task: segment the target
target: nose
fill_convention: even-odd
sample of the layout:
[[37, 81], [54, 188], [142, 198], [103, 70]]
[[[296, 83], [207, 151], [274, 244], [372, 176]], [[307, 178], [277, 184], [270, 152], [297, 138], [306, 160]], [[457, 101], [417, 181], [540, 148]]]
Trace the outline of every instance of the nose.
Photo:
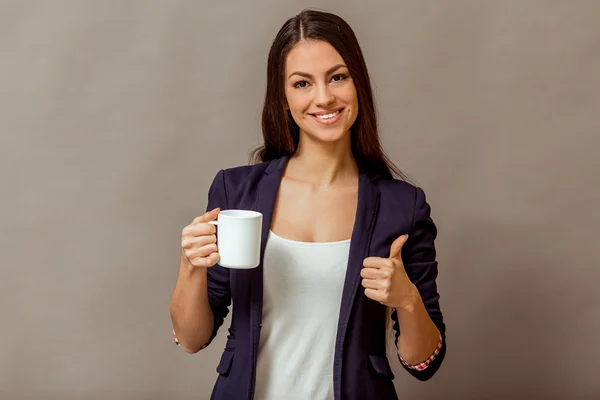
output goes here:
[[317, 106], [322, 107], [329, 105], [335, 101], [335, 96], [328, 84], [318, 85], [317, 90], [316, 97], [315, 101]]

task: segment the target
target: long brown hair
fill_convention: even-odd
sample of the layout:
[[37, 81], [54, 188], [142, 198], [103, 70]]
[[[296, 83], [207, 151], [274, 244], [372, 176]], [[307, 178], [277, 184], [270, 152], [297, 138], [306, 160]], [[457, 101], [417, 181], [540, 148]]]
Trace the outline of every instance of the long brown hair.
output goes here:
[[365, 61], [357, 39], [351, 27], [340, 17], [330, 13], [307, 9], [285, 22], [273, 41], [268, 57], [267, 74], [267, 86], [262, 115], [262, 129], [264, 143], [252, 151], [250, 161], [256, 163], [293, 155], [299, 143], [299, 128], [290, 114], [285, 109], [285, 99], [284, 76], [286, 58], [292, 47], [302, 40], [320, 40], [328, 42], [336, 49], [345, 62], [356, 88], [359, 106], [357, 118], [351, 128], [351, 145], [353, 155], [357, 163], [370, 173], [388, 178], [395, 177], [402, 180], [411, 181], [389, 159], [383, 149], [379, 138], [376, 113], [370, 80]]

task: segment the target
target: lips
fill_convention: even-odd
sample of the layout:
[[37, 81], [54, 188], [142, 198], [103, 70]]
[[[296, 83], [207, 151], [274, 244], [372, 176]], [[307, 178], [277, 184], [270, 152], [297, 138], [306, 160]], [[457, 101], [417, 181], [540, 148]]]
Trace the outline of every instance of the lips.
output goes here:
[[324, 111], [317, 113], [309, 114], [313, 120], [322, 125], [331, 125], [335, 123], [340, 120], [342, 111], [343, 112], [344, 108], [332, 111]]
[[335, 116], [343, 111], [343, 107], [339, 109], [330, 111], [323, 111], [316, 113], [311, 113], [310, 115], [320, 119], [329, 119], [335, 117]]

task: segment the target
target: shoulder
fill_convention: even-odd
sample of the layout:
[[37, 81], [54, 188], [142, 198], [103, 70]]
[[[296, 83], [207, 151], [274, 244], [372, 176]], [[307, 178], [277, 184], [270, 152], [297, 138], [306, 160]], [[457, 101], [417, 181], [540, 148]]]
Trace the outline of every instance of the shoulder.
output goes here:
[[209, 196], [213, 193], [218, 193], [224, 198], [228, 208], [251, 208], [255, 202], [258, 191], [262, 180], [265, 176], [269, 167], [274, 161], [268, 161], [256, 164], [236, 166], [222, 169], [217, 172], [209, 191]]
[[422, 189], [410, 183], [394, 178], [386, 178], [378, 180], [378, 187], [381, 194], [381, 198], [384, 200], [392, 200], [406, 202], [413, 204], [417, 201], [417, 197], [425, 196]]
[[218, 171], [213, 179], [212, 186], [217, 186], [228, 191], [234, 188], [247, 187], [251, 187], [257, 184], [263, 176], [270, 162], [263, 162], [255, 165], [246, 165], [224, 168]]
[[401, 180], [389, 178], [390, 179], [382, 179], [378, 181], [378, 186], [380, 193], [380, 206], [388, 212], [396, 212], [399, 210], [403, 210], [416, 219], [429, 218], [431, 213], [431, 208], [426, 195], [422, 188]]
[[247, 180], [262, 176], [267, 168], [270, 162], [262, 162], [257, 164], [251, 165], [246, 165], [236, 166], [228, 168], [223, 169], [220, 171], [223, 175], [223, 179], [225, 180], [226, 184], [231, 183], [243, 182]]
[[[399, 233], [395, 231], [395, 234], [410, 233], [410, 239], [407, 243], [412, 255], [410, 256], [413, 261], [422, 258], [423, 254], [414, 252], [415, 243], [419, 243], [422, 248], [424, 243], [432, 244], [437, 235], [437, 227], [432, 217], [431, 207], [426, 198], [425, 192], [419, 187], [409, 183], [395, 179], [382, 179], [378, 184], [380, 195], [379, 214], [384, 217], [380, 219], [383, 226], [392, 226], [391, 230], [398, 226], [402, 226], [404, 231]], [[432, 247], [427, 253], [428, 257], [432, 255], [435, 259], [435, 251]]]

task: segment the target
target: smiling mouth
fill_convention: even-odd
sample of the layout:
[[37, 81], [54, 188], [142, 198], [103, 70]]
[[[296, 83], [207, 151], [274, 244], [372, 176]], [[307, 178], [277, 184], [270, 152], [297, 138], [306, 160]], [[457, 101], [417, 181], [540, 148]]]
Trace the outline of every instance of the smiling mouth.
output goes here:
[[331, 119], [335, 117], [343, 111], [343, 108], [336, 111], [330, 113], [324, 114], [309, 114], [321, 120], [327, 120]]

